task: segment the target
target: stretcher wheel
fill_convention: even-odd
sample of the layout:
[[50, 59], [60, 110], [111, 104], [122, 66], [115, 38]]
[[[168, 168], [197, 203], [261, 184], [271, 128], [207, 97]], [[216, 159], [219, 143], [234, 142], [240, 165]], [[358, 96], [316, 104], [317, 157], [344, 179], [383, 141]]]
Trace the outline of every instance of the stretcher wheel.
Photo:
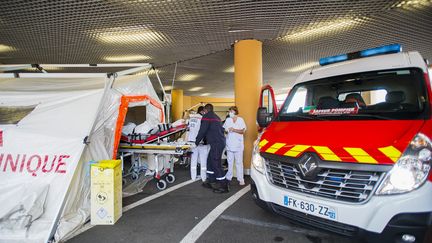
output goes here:
[[159, 180], [156, 185], [159, 190], [165, 190], [167, 187], [167, 182], [163, 180]]
[[172, 183], [174, 183], [176, 179], [174, 175], [172, 174], [168, 174], [165, 179], [166, 179], [167, 182], [171, 184]]
[[139, 178], [139, 174], [135, 172], [132, 172], [131, 175], [131, 179], [135, 181], [136, 180]]
[[128, 182], [127, 181], [124, 177], [122, 180], [122, 184], [124, 185]]

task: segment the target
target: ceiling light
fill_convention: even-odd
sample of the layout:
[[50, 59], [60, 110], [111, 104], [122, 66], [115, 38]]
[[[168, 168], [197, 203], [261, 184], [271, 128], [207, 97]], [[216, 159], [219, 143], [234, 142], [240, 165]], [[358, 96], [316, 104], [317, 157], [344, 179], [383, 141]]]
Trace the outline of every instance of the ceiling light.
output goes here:
[[249, 29], [239, 29], [231, 28], [227, 31], [230, 33], [248, 32], [255, 31], [253, 32], [264, 31], [274, 31], [277, 29], [271, 28], [265, 28]]
[[314, 66], [318, 66], [318, 63], [316, 62], [310, 62], [306, 63], [290, 68], [285, 71], [290, 72], [298, 72], [306, 70], [312, 68]]
[[0, 45], [0, 52], [6, 52], [11, 51], [16, 49], [14, 48], [13, 47], [1, 44]]
[[151, 59], [151, 57], [144, 55], [129, 55], [127, 56], [110, 56], [103, 58], [107, 61], [114, 62], [122, 62], [133, 61], [146, 60]]
[[360, 23], [366, 20], [366, 18], [357, 18], [353, 19], [350, 18], [346, 19], [340, 19], [328, 22], [322, 22], [306, 28], [302, 30], [296, 31], [295, 33], [289, 34], [281, 38], [284, 40], [295, 42], [310, 38], [315, 38], [324, 35], [329, 34], [329, 32], [336, 31], [345, 30], [351, 28], [356, 24]]
[[139, 26], [131, 26], [133, 27], [110, 28], [93, 30], [94, 33], [92, 35], [96, 37], [100, 41], [106, 43], [150, 43], [157, 42], [162, 36], [160, 33], [149, 30], [147, 27]]
[[63, 70], [66, 68], [57, 66], [46, 65], [42, 65], [42, 67], [43, 69], [52, 71], [59, 70]]
[[249, 32], [252, 30], [244, 29], [232, 29], [227, 31], [230, 33], [234, 33], [245, 32]]
[[429, 0], [410, 0], [406, 1], [401, 1], [393, 6], [400, 8], [418, 7], [423, 7], [431, 4], [431, 1]]
[[198, 78], [202, 76], [198, 74], [183, 74], [185, 75], [181, 75], [178, 79], [178, 81], [192, 81], [197, 79]]
[[174, 88], [171, 86], [164, 86], [164, 90], [167, 91], [171, 90]]
[[199, 96], [209, 96], [211, 94], [209, 93], [204, 93]]
[[193, 92], [202, 90], [204, 88], [202, 87], [194, 87], [188, 90], [192, 92]]
[[233, 65], [229, 67], [224, 70], [224, 72], [229, 73], [234, 73], [235, 69], [234, 71], [234, 65]]

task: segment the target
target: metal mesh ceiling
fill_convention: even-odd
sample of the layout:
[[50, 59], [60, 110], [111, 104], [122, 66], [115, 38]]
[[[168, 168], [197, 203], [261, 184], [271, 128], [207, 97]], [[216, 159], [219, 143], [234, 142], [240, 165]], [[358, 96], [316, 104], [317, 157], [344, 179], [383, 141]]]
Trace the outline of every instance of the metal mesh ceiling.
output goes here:
[[357, 1], [323, 0], [287, 1], [256, 1], [249, 0], [231, 1], [168, 0], [164, 1], [137, 0], [133, 1], [117, 0], [90, 0], [82, 1], [68, 0], [58, 1], [52, 0], [22, 1], [2, 1], [0, 12], [0, 63], [97, 63], [120, 62], [150, 62], [160, 69], [164, 85], [171, 85], [175, 62], [179, 62], [177, 70], [175, 87], [184, 89], [186, 95], [200, 95], [204, 93], [213, 96], [229, 97], [233, 95], [233, 74], [227, 71], [233, 66], [232, 44], [237, 40], [254, 38], [263, 41], [263, 61], [264, 81], [273, 84], [279, 91], [291, 85], [298, 73], [316, 62], [320, 57], [359, 50], [390, 43], [401, 43], [406, 50], [418, 50], [425, 58], [432, 59], [432, 48], [430, 44], [432, 37], [432, 0], [398, 1], [371, 0]]

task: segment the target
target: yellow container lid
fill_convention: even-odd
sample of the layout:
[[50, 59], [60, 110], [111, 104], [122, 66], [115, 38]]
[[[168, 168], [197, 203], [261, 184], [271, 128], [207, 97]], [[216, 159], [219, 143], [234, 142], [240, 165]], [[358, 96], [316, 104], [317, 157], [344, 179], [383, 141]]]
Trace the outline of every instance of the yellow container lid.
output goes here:
[[106, 168], [104, 169], [110, 168], [114, 168], [120, 165], [121, 164], [121, 160], [101, 160], [96, 163], [92, 163], [91, 166], [95, 166], [101, 168]]

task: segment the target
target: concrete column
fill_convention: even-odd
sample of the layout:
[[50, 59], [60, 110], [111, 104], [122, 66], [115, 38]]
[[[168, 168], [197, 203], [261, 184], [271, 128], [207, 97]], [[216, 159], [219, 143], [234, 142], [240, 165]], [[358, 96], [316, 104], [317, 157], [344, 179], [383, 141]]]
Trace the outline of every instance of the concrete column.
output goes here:
[[245, 140], [244, 161], [245, 174], [250, 173], [251, 159], [251, 155], [253, 147], [253, 143], [257, 137], [256, 114], [258, 107], [259, 96], [262, 84], [262, 42], [255, 40], [243, 40], [238, 42], [234, 46], [235, 92], [235, 103], [239, 110], [239, 114], [245, 121], [247, 126], [247, 130], [244, 136]]
[[175, 89], [173, 90], [172, 91], [171, 97], [172, 101], [172, 122], [182, 118], [183, 110], [183, 90], [179, 89]]

